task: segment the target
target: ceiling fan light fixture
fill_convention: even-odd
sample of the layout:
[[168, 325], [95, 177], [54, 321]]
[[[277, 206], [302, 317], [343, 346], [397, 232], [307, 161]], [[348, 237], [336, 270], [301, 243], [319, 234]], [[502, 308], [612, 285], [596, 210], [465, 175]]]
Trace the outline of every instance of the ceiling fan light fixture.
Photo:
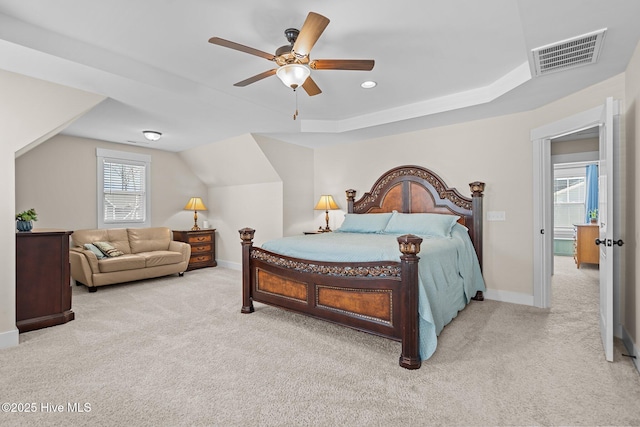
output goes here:
[[156, 131], [146, 130], [142, 132], [144, 137], [148, 140], [151, 141], [156, 141], [160, 139], [162, 135], [162, 133]]
[[301, 64], [294, 63], [284, 65], [278, 68], [276, 74], [285, 86], [293, 88], [294, 90], [298, 87], [302, 86], [306, 80], [310, 75], [310, 70], [305, 66]]

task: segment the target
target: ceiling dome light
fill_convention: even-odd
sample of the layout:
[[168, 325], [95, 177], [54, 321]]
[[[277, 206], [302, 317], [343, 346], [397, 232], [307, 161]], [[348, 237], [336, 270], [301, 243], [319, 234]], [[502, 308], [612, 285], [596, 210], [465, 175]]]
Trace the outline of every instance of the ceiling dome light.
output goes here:
[[156, 131], [146, 130], [142, 132], [145, 138], [150, 141], [156, 141], [160, 139], [162, 135], [162, 133]]
[[378, 85], [377, 84], [375, 81], [366, 81], [361, 84], [361, 87], [367, 89], [373, 88]]
[[284, 84], [288, 87], [295, 89], [303, 84], [310, 75], [310, 71], [305, 65], [293, 63], [284, 65], [278, 68], [276, 74]]

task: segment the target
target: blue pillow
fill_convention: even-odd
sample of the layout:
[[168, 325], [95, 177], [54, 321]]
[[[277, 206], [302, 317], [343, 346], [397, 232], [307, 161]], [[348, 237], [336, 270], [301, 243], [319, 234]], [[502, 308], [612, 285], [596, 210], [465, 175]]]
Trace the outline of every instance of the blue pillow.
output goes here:
[[383, 233], [394, 234], [413, 234], [432, 237], [450, 237], [452, 229], [460, 217], [455, 215], [426, 213], [407, 214], [394, 212]]
[[345, 215], [345, 220], [337, 231], [340, 232], [367, 233], [382, 233], [387, 225], [393, 213], [356, 214], [349, 214], [349, 213]]
[[98, 259], [102, 259], [106, 257], [105, 256], [95, 245], [88, 243], [84, 244], [84, 246], [85, 250], [89, 250], [95, 254]]

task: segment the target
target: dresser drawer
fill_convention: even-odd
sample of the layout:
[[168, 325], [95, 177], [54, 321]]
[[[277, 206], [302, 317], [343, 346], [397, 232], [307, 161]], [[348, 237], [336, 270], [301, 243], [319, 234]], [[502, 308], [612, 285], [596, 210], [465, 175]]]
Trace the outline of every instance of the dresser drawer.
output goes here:
[[206, 253], [208, 254], [200, 254], [192, 255], [190, 258], [190, 264], [206, 263], [211, 262], [212, 258], [212, 254], [210, 253]]
[[212, 245], [210, 244], [193, 244], [191, 247], [191, 251], [192, 255], [194, 254], [206, 252], [212, 252]]
[[197, 243], [213, 242], [212, 241], [212, 234], [203, 234], [201, 235], [189, 235], [188, 238], [188, 243], [192, 244]]

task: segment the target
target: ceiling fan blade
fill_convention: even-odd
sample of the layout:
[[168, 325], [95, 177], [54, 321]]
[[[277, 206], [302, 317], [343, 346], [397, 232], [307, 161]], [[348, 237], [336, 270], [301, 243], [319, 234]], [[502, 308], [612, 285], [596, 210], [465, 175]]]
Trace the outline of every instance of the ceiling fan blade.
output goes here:
[[322, 93], [322, 92], [313, 79], [309, 76], [305, 81], [302, 86], [309, 96], [313, 96]]
[[218, 45], [243, 52], [247, 53], [267, 59], [272, 61], [276, 58], [274, 55], [260, 50], [245, 46], [241, 44], [230, 41], [217, 37], [213, 37], [209, 39], [210, 43]]
[[336, 59], [318, 59], [316, 60], [312, 60], [309, 64], [310, 69], [322, 70], [357, 70], [368, 71], [372, 70], [375, 64], [374, 60], [337, 59]]
[[239, 82], [235, 83], [234, 86], [241, 87], [243, 87], [256, 82], [265, 78], [273, 75], [276, 74], [277, 69], [272, 69], [256, 75], [254, 76]]
[[317, 41], [331, 20], [314, 12], [310, 12], [300, 30], [292, 50], [297, 57], [301, 58], [309, 55], [310, 51]]

